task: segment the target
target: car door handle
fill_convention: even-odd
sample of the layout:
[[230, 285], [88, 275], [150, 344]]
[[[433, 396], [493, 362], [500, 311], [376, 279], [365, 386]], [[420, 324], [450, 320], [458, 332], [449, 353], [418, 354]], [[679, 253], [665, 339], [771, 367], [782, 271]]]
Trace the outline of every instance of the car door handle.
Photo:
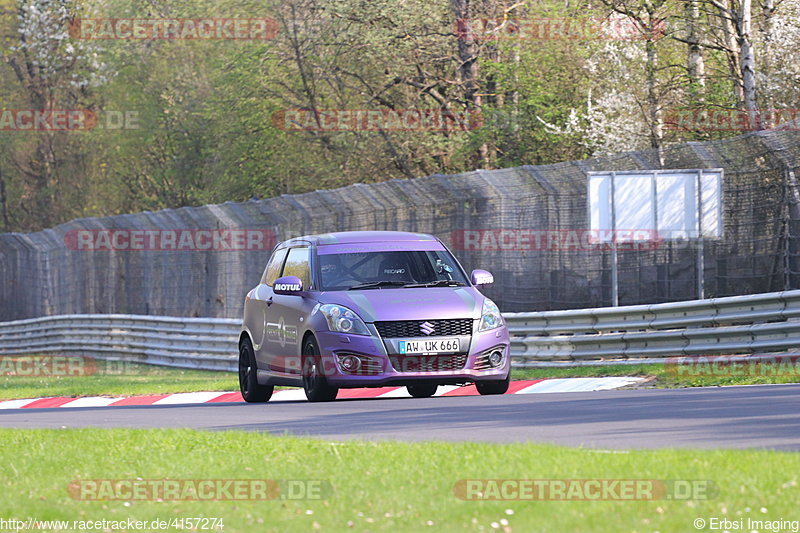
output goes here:
[[269, 308], [273, 302], [273, 298], [272, 296], [266, 300], [266, 304]]

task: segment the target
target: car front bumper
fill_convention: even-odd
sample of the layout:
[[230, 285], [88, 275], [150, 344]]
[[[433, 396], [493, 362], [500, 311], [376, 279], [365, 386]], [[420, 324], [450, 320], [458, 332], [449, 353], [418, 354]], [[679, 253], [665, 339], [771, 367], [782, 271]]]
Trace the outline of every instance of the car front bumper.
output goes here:
[[[504, 326], [496, 329], [467, 336], [469, 349], [458, 354], [424, 355], [416, 356], [391, 353], [387, 348], [395, 345], [376, 336], [359, 336], [330, 332], [317, 332], [321, 352], [323, 371], [330, 385], [341, 388], [374, 387], [420, 383], [454, 384], [504, 379], [510, 371], [510, 344], [507, 328]], [[349, 355], [358, 357], [362, 364], [358, 370], [348, 371], [342, 367], [341, 358]], [[501, 364], [491, 368], [487, 362], [487, 354], [493, 351], [500, 351], [503, 356]]]

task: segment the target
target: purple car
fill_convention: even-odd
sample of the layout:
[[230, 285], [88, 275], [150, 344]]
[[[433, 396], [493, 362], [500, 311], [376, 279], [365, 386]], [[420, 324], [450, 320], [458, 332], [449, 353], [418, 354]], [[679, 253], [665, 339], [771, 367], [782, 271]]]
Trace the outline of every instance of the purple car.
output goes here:
[[242, 330], [239, 343], [239, 379], [242, 396], [248, 402], [266, 402], [276, 386], [302, 386], [309, 401], [333, 401], [341, 388], [405, 386], [412, 397], [431, 397], [439, 385], [475, 383], [479, 394], [503, 394], [508, 390], [510, 375], [509, 334], [497, 306], [477, 289], [493, 282], [491, 273], [475, 269], [468, 278], [460, 264], [441, 241], [425, 233], [377, 232], [347, 232], [305, 236], [277, 244], [259, 283], [246, 295]]

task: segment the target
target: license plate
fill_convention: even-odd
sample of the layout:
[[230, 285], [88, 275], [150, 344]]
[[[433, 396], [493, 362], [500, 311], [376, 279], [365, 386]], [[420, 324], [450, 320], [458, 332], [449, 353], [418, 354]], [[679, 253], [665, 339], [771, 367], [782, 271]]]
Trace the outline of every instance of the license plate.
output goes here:
[[454, 353], [460, 351], [459, 339], [455, 338], [447, 339], [413, 340], [399, 342], [399, 354], [421, 354], [444, 353]]

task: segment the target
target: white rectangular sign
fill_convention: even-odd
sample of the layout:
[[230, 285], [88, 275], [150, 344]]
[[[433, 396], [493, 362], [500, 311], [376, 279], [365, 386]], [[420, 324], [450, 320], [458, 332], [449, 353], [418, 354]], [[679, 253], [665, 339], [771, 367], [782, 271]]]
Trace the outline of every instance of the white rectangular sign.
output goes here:
[[588, 189], [589, 221], [593, 236], [599, 242], [640, 240], [711, 239], [721, 238], [723, 233], [722, 210], [722, 169], [697, 169], [693, 170], [673, 170], [589, 172]]

